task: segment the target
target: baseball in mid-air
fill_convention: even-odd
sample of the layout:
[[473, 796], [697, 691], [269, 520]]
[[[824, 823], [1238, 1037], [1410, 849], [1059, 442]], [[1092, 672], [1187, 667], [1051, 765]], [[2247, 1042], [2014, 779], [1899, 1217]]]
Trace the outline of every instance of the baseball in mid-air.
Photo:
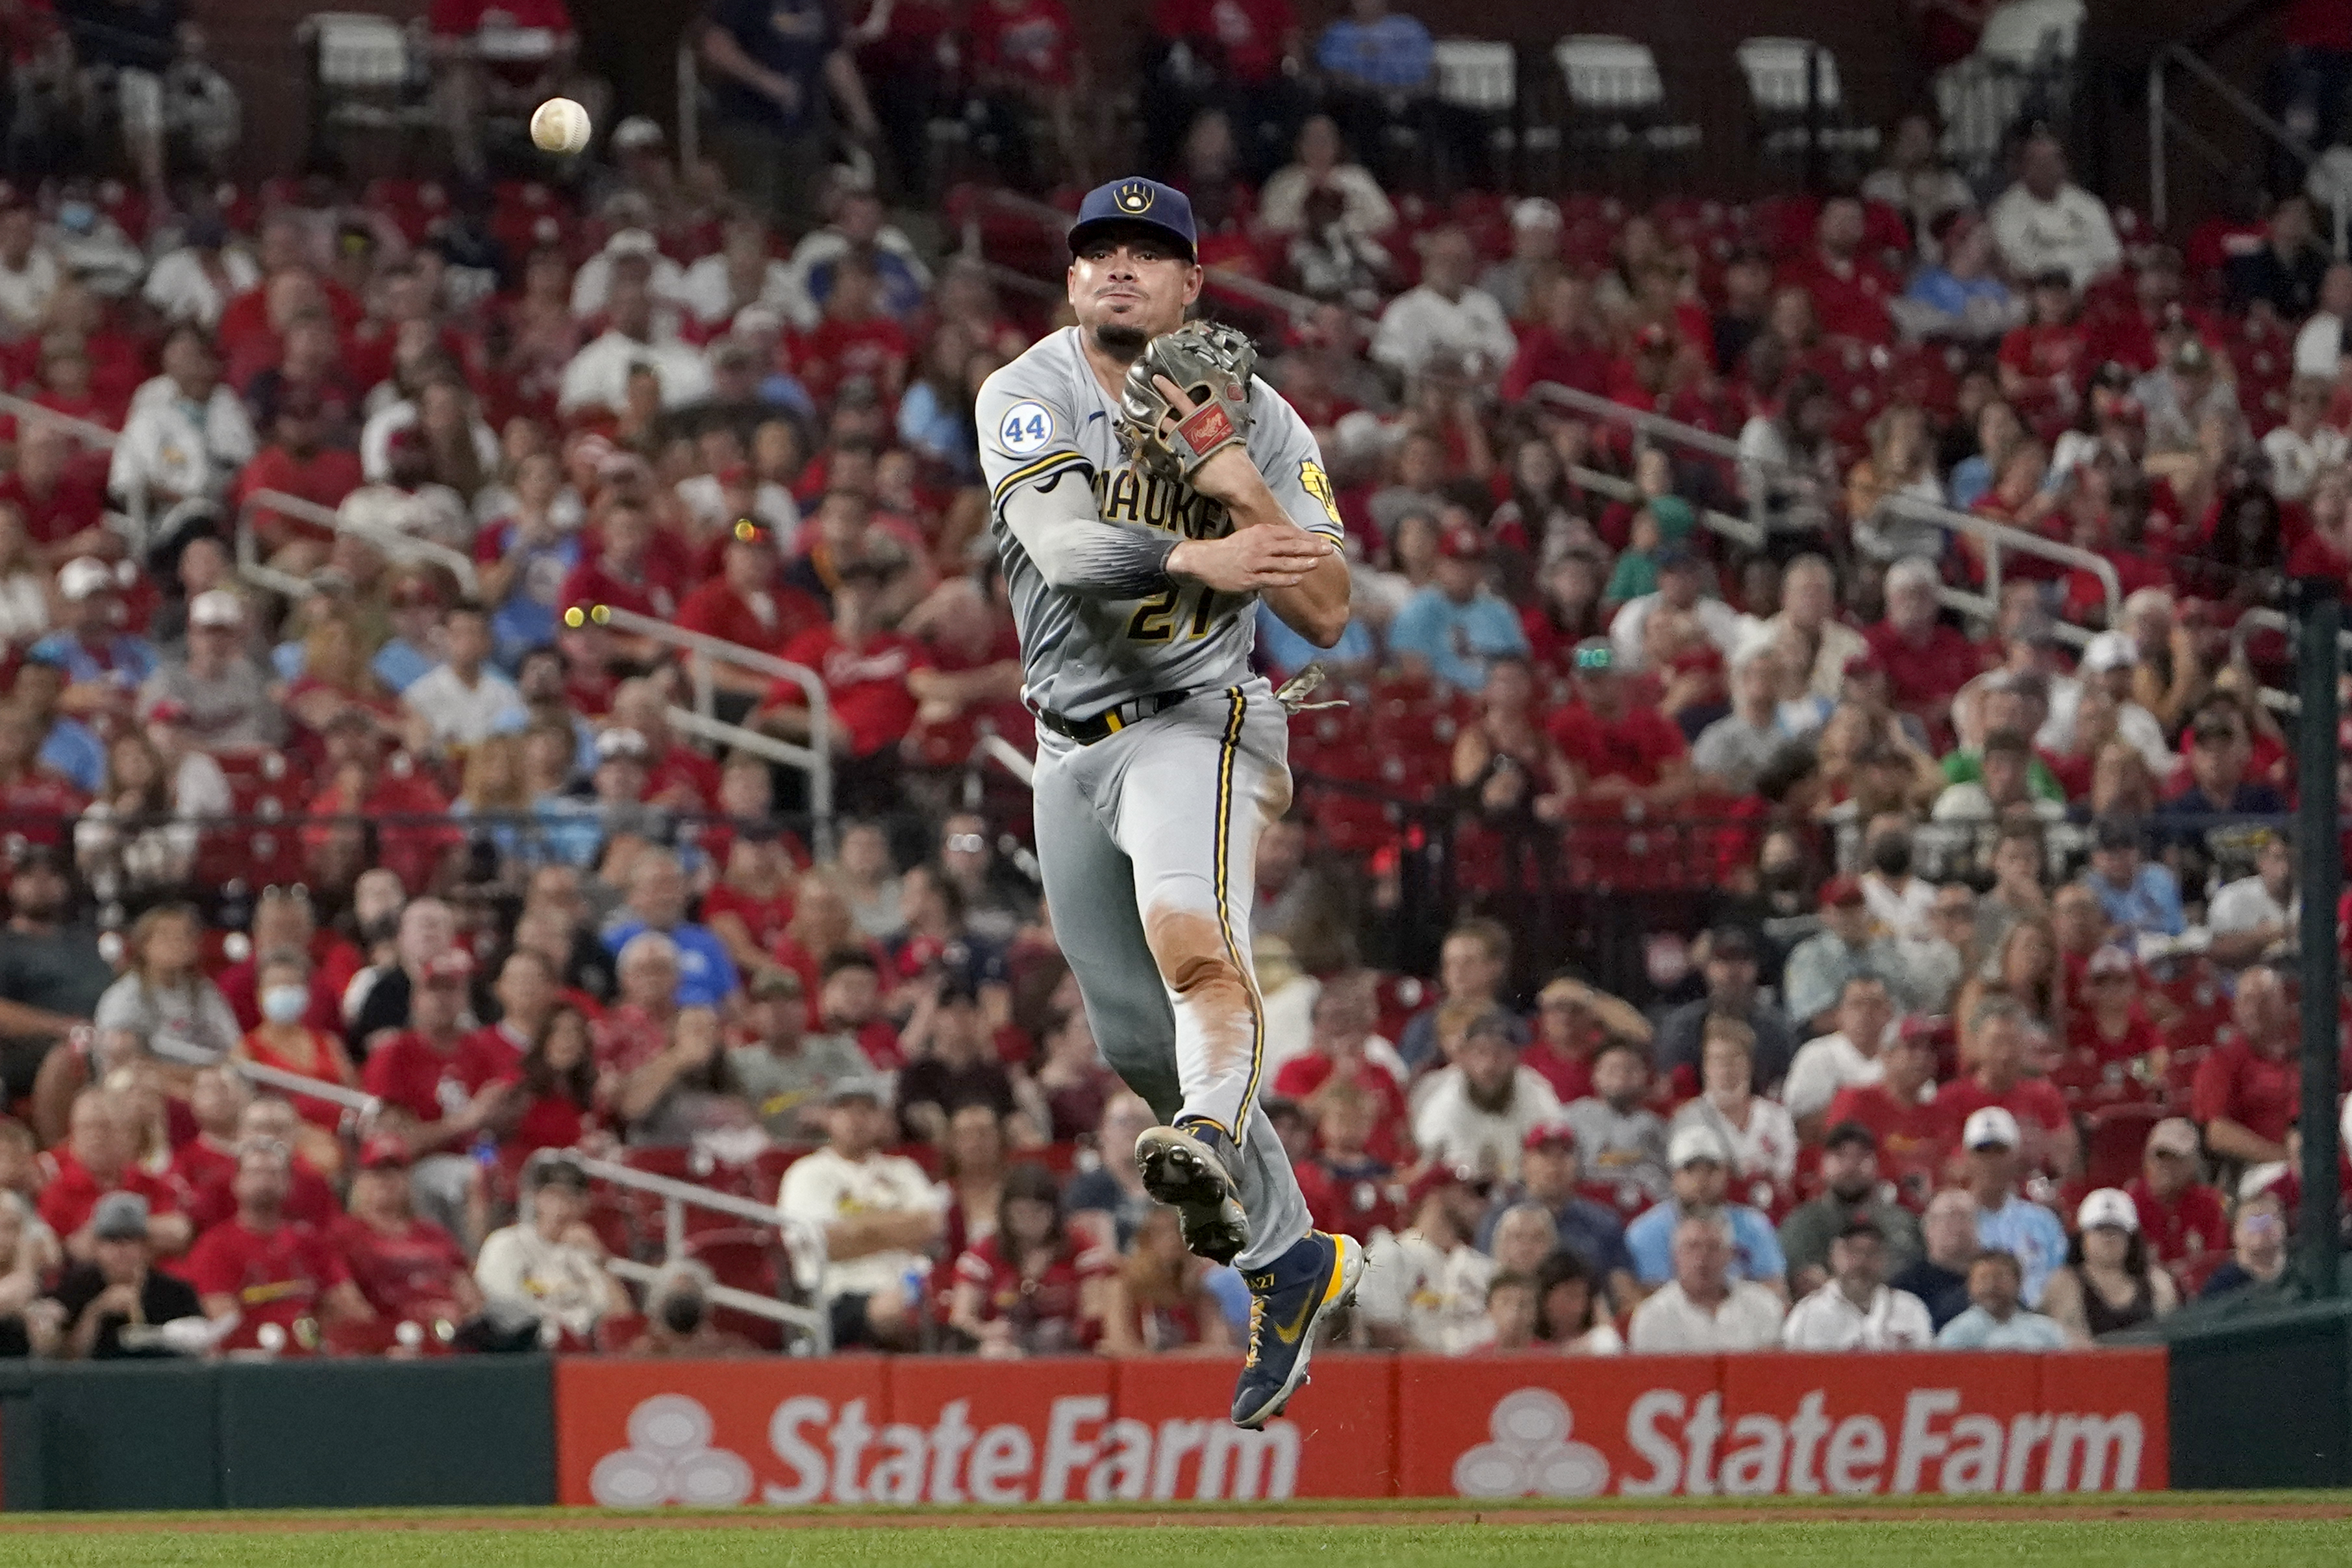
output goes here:
[[586, 110], [577, 100], [557, 96], [540, 104], [530, 119], [530, 131], [533, 143], [544, 152], [562, 154], [576, 154], [587, 147], [592, 132], [591, 119]]

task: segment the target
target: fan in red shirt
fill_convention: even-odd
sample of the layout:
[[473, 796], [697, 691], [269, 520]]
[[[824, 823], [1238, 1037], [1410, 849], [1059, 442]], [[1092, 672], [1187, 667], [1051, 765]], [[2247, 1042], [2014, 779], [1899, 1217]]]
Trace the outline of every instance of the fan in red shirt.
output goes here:
[[192, 1211], [197, 1207], [196, 1196], [215, 1187], [226, 1190], [233, 1178], [240, 1123], [252, 1097], [244, 1079], [229, 1068], [218, 1067], [199, 1070], [192, 1076], [187, 1103], [197, 1134], [176, 1148], [166, 1176]]
[[879, 308], [880, 283], [872, 264], [855, 253], [842, 256], [834, 266], [832, 285], [819, 325], [795, 340], [793, 357], [798, 378], [814, 397], [825, 401], [860, 382], [885, 404], [894, 402], [902, 389], [913, 347], [902, 325]]
[[598, 1127], [599, 1114], [593, 1040], [586, 1015], [567, 1002], [557, 1006], [543, 1024], [531, 1049], [524, 1056], [497, 1113], [500, 1159], [510, 1176], [519, 1176], [523, 1163], [540, 1148], [573, 1148]]
[[1908, 558], [1889, 568], [1885, 581], [1886, 617], [1864, 630], [1865, 643], [1885, 674], [1892, 705], [1927, 722], [1932, 729], [1942, 722], [1955, 694], [1986, 667], [1985, 654], [1958, 631], [1938, 622], [1937, 576], [1932, 564], [1921, 558]]
[[409, 1158], [406, 1145], [396, 1138], [374, 1137], [362, 1147], [352, 1182], [348, 1213], [331, 1227], [326, 1236], [362, 1299], [380, 1317], [415, 1322], [466, 1320], [481, 1311], [483, 1301], [462, 1249], [445, 1228], [415, 1216], [409, 1202]]
[[540, 1030], [562, 998], [562, 974], [554, 961], [533, 948], [517, 947], [501, 963], [492, 992], [499, 1012], [499, 1019], [465, 1036], [461, 1051], [488, 1081], [507, 1081], [516, 1077]]
[[2157, 1066], [2165, 1042], [2139, 998], [2137, 963], [2125, 948], [2107, 946], [2087, 960], [2082, 1006], [2068, 1010], [2065, 1058], [2051, 1076], [2073, 1109], [2084, 1111], [2118, 1103], [2147, 1101], [2163, 1081]]
[[1582, 795], [1664, 804], [1680, 794], [1689, 779], [1687, 742], [1677, 727], [1654, 707], [1634, 702], [1622, 674], [1615, 669], [1613, 648], [1606, 637], [1593, 637], [1577, 644], [1573, 657], [1578, 700], [1560, 707], [1550, 718], [1549, 731], [1580, 777]]
[[41, 1190], [37, 1210], [74, 1260], [89, 1258], [88, 1229], [100, 1198], [113, 1191], [126, 1191], [142, 1197], [148, 1203], [150, 1244], [157, 1254], [177, 1253], [187, 1246], [193, 1230], [171, 1185], [140, 1168], [134, 1161], [136, 1145], [130, 1108], [119, 1095], [100, 1088], [81, 1090], [71, 1104], [67, 1142], [48, 1154], [55, 1171]]
[[1592, 1095], [1591, 1061], [1601, 1043], [1612, 1037], [1645, 1039], [1647, 1024], [1632, 1006], [1568, 975], [1550, 980], [1538, 995], [1535, 1035], [1520, 1056], [1521, 1063], [1546, 1078], [1562, 1105]]
[[2256, 1166], [2287, 1159], [2286, 1137], [2297, 1120], [2300, 1106], [2301, 1075], [2291, 1009], [2280, 974], [2267, 966], [2254, 965], [2239, 973], [2232, 1000], [2230, 1039], [2214, 1046], [2200, 1062], [2193, 1083], [2191, 1115], [2202, 1130], [2206, 1150], [2215, 1158]]
[[1346, 1082], [1370, 1097], [1374, 1107], [1373, 1126], [1363, 1150], [1373, 1158], [1392, 1166], [1411, 1159], [1410, 1114], [1403, 1092], [1391, 1069], [1366, 1057], [1366, 1046], [1379, 1019], [1373, 999], [1362, 985], [1333, 984], [1320, 990], [1314, 1004], [1311, 1049], [1282, 1064], [1274, 1080], [1274, 1093], [1301, 1103], [1308, 1103], [1328, 1084]]
[[376, 716], [357, 705], [345, 706], [329, 720], [325, 733], [328, 785], [309, 803], [308, 813], [314, 821], [300, 831], [310, 862], [330, 883], [343, 867], [366, 869], [368, 833], [375, 834], [374, 863], [395, 873], [407, 889], [429, 887], [447, 853], [464, 844], [464, 834], [447, 821], [449, 802], [421, 771], [399, 772], [383, 763], [384, 737]]
[[189, 1252], [184, 1274], [199, 1294], [206, 1317], [217, 1320], [235, 1314], [240, 1319], [224, 1343], [230, 1350], [263, 1345], [263, 1328], [274, 1327], [286, 1337], [268, 1348], [309, 1347], [305, 1341], [320, 1321], [368, 1322], [376, 1315], [354, 1285], [340, 1254], [313, 1227], [288, 1218], [286, 1208], [290, 1188], [290, 1155], [283, 1145], [248, 1145], [240, 1151], [233, 1186], [236, 1214], [208, 1230]]
[[459, 1026], [473, 964], [462, 949], [453, 948], [431, 959], [412, 994], [410, 1028], [371, 1050], [362, 1071], [362, 1085], [390, 1111], [398, 1113], [401, 1132], [413, 1157], [462, 1149], [488, 1122], [499, 1095], [486, 1092], [508, 1064], [471, 1050]]
[[[782, 584], [779, 578], [775, 538], [772, 531], [749, 518], [737, 519], [728, 530], [719, 574], [689, 592], [678, 608], [675, 623], [685, 629], [778, 656], [793, 637], [825, 620], [825, 607], [810, 594]], [[766, 690], [767, 681], [719, 664], [712, 676], [719, 685], [756, 696]]]
[[1070, 16], [1059, 0], [985, 0], [973, 7], [966, 25], [971, 62], [984, 87], [1009, 85], [1033, 89], [1070, 87], [1075, 81], [1078, 60], [1076, 41]]
[[[593, 553], [584, 557], [567, 576], [558, 596], [559, 608], [568, 625], [574, 623], [573, 611], [585, 614], [603, 605], [667, 621], [673, 617], [683, 589], [673, 573], [670, 554], [656, 548], [656, 526], [651, 514], [641, 506], [623, 500], [608, 507], [597, 529]], [[625, 632], [614, 634], [624, 647], [646, 648], [642, 639]]]
[[[293, 497], [331, 510], [360, 486], [363, 476], [355, 453], [324, 445], [325, 421], [316, 394], [306, 389], [294, 389], [278, 401], [271, 428], [273, 439], [239, 473], [230, 493], [230, 505], [241, 509], [257, 492], [268, 491]], [[280, 546], [298, 534], [316, 534], [316, 526], [285, 517], [264, 504], [255, 512], [257, 534], [268, 545]]]
[[42, 549], [44, 559], [55, 565], [91, 552], [106, 540], [106, 468], [84, 457], [75, 438], [59, 425], [48, 421], [27, 421], [21, 433], [15, 467], [0, 483], [0, 502], [15, 506], [23, 515], [28, 538]]
[[795, 904], [791, 880], [795, 867], [780, 836], [745, 831], [735, 835], [729, 848], [721, 878], [702, 896], [701, 920], [726, 946], [740, 967], [748, 974], [768, 966], [770, 954], [791, 922]]
[[1895, 335], [1886, 303], [1901, 292], [1900, 285], [1862, 246], [1867, 229], [1867, 214], [1859, 197], [1841, 193], [1825, 199], [1815, 225], [1815, 248], [1782, 267], [1779, 287], [1802, 288], [1811, 298], [1821, 329], [1826, 335], [1850, 338], [1872, 344], [1892, 344]]
[[1354, 1081], [1328, 1082], [1317, 1094], [1312, 1109], [1317, 1121], [1318, 1148], [1314, 1155], [1296, 1166], [1296, 1174], [1313, 1224], [1318, 1228], [1368, 1241], [1375, 1228], [1402, 1229], [1391, 1192], [1393, 1166], [1371, 1153], [1369, 1146], [1380, 1122], [1381, 1103]]
[[2025, 1167], [2062, 1176], [2074, 1168], [2079, 1139], [2063, 1097], [2048, 1078], [2026, 1076], [2025, 1066], [2032, 1021], [2022, 1006], [2004, 997], [1983, 1002], [1963, 1027], [1970, 1031], [1974, 1071], [1939, 1088], [1936, 1102], [1947, 1143], [1956, 1147], [1968, 1117], [1986, 1106], [2000, 1107], [2015, 1118], [2025, 1140], [2020, 1152]]
[[[930, 656], [918, 641], [882, 628], [878, 603], [896, 562], [854, 559], [839, 564], [832, 623], [803, 632], [787, 645], [782, 657], [817, 672], [824, 680], [836, 758], [836, 789], [844, 798], [886, 799], [895, 790], [896, 750], [911, 728], [919, 706], [908, 682], [912, 671], [931, 669]], [[803, 741], [811, 729], [805, 696], [798, 685], [779, 680], [770, 690], [754, 723]]]
[[1063, 1221], [1059, 1184], [1045, 1166], [1024, 1164], [1013, 1166], [1004, 1177], [995, 1233], [967, 1248], [956, 1260], [949, 1325], [976, 1342], [982, 1355], [1003, 1358], [1091, 1350], [1102, 1333], [1104, 1283], [1118, 1266], [1115, 1253], [1069, 1232]]
[[[215, 1150], [188, 1159], [185, 1212], [199, 1236], [235, 1214], [234, 1186], [236, 1151], [254, 1145], [278, 1145], [293, 1151], [287, 1217], [322, 1230], [341, 1211], [333, 1187], [300, 1155], [298, 1146], [307, 1133], [305, 1124], [290, 1101], [273, 1092], [242, 1099], [245, 1092], [240, 1080], [236, 1088], [242, 1107], [234, 1123], [234, 1137], [217, 1140]], [[201, 1147], [206, 1140], [201, 1136], [182, 1146], [184, 1155]]]
[[2088, 327], [2076, 318], [2071, 273], [2057, 267], [2032, 279], [2030, 321], [2011, 329], [2001, 340], [1998, 359], [2002, 394], [2033, 424], [2038, 414], [2071, 417], [2090, 357], [2091, 345]]
[[1922, 1211], [1939, 1184], [1942, 1167], [1955, 1142], [1934, 1092], [1937, 1055], [1936, 1030], [1922, 1019], [1906, 1019], [1881, 1051], [1882, 1076], [1878, 1083], [1850, 1085], [1837, 1093], [1822, 1121], [1828, 1127], [1853, 1121], [1869, 1128], [1878, 1141], [1881, 1167], [1895, 1183], [1899, 1200], [1916, 1211]]
[[722, 773], [718, 762], [677, 742], [667, 717], [668, 702], [663, 687], [650, 679], [633, 677], [615, 686], [610, 704], [611, 725], [604, 733], [609, 736], [620, 730], [633, 732], [643, 747], [639, 754], [645, 772], [644, 800], [676, 810], [698, 814], [712, 811], [718, 802]]
[[1573, 275], [1563, 273], [1551, 279], [1537, 322], [1521, 332], [1518, 351], [1503, 376], [1500, 390], [1507, 401], [1522, 401], [1533, 384], [1549, 382], [1599, 394], [1605, 392], [1612, 380], [1613, 360], [1611, 346], [1592, 306], [1591, 284]]
[[243, 1028], [250, 1030], [261, 1021], [256, 973], [260, 956], [280, 952], [304, 953], [312, 963], [310, 977], [310, 1005], [302, 1021], [315, 1029], [339, 1031], [342, 1026], [341, 998], [364, 962], [358, 949], [331, 928], [319, 928], [307, 890], [299, 885], [265, 888], [252, 915], [250, 940], [253, 956], [220, 972], [214, 979]]
[[2196, 1283], [2228, 1256], [2231, 1246], [2229, 1222], [2218, 1190], [2197, 1179], [2200, 1145], [2195, 1124], [2177, 1116], [2158, 1123], [2150, 1131], [2143, 1152], [2142, 1171], [2124, 1188], [2138, 1214], [2141, 1232], [2156, 1258], [2189, 1283]]

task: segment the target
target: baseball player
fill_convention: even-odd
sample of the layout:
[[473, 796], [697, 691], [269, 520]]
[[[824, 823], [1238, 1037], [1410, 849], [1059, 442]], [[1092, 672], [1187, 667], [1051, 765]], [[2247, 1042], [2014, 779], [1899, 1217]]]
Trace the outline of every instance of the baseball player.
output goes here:
[[1288, 1161], [1257, 1100], [1265, 1084], [1264, 1023], [1247, 930], [1257, 834], [1290, 804], [1286, 706], [1249, 667], [1257, 599], [1318, 647], [1335, 643], [1349, 619], [1349, 583], [1331, 488], [1305, 422], [1253, 371], [1248, 339], [1223, 327], [1182, 324], [1202, 284], [1189, 201], [1171, 186], [1129, 178], [1089, 193], [1069, 234], [1068, 298], [1078, 324], [1045, 339], [985, 382], [975, 411], [994, 537], [1013, 604], [1039, 747], [1034, 788], [1040, 859], [1054, 925], [1108, 1061], [1167, 1124], [1140, 1135], [1133, 1154], [1148, 1191], [1178, 1208], [1192, 1251], [1239, 1267], [1252, 1293], [1252, 1335], [1231, 1418], [1253, 1429], [1276, 1415], [1304, 1379], [1317, 1322], [1349, 1297], [1363, 1265], [1355, 1241], [1314, 1231]]

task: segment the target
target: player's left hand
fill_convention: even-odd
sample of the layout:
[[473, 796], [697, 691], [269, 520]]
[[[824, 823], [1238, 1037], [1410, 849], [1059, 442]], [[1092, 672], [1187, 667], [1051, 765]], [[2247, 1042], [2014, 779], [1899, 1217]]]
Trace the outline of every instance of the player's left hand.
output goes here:
[[[1246, 444], [1238, 442], [1214, 453], [1190, 476], [1190, 482], [1201, 494], [1230, 507], [1265, 487], [1264, 479], [1248, 457]], [[1177, 414], [1179, 422], [1193, 413], [1198, 406], [1167, 376], [1154, 376], [1153, 382]]]

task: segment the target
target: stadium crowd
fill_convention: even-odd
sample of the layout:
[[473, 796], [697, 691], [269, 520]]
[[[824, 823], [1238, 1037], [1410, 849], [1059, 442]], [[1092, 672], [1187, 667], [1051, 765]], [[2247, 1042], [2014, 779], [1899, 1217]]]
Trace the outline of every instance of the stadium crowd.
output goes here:
[[[818, 7], [719, 8], [722, 175], [676, 162], [652, 120], [624, 119], [573, 183], [495, 178], [461, 118], [461, 181], [43, 179], [1, 202], [0, 804], [8, 922], [0, 935], [0, 1347], [59, 1355], [524, 1344], [694, 1354], [775, 1345], [774, 1324], [712, 1305], [712, 1288], [796, 1289], [776, 1236], [724, 1216], [666, 1255], [657, 1202], [585, 1171], [564, 1150], [774, 1203], [825, 1239], [817, 1299], [838, 1344], [1018, 1354], [1230, 1349], [1247, 1302], [1236, 1278], [1191, 1258], [1125, 1157], [1150, 1113], [1104, 1069], [1029, 874], [1026, 802], [974, 750], [1030, 734], [970, 423], [979, 382], [1061, 319], [975, 257], [927, 252], [867, 182], [814, 174], [826, 95], [861, 134], [919, 122], [946, 7], [902, 3], [835, 37]], [[1280, 66], [1304, 46], [1282, 0], [1163, 7], [1181, 139], [1150, 152], [1192, 195], [1207, 264], [1297, 290], [1300, 308], [1270, 324], [1213, 280], [1210, 305], [1262, 327], [1266, 371], [1318, 431], [1354, 557], [1356, 618], [1327, 655], [1261, 615], [1260, 655], [1278, 676], [1319, 657], [1348, 700], [1294, 727], [1301, 804], [1261, 842], [1254, 925], [1273, 1110], [1319, 1222], [1370, 1244], [1355, 1340], [1436, 1352], [2072, 1345], [2284, 1272], [2297, 1153], [2297, 906], [2284, 815], [2304, 780], [2269, 706], [2284, 643], [2262, 625], [2288, 577], [2352, 575], [2352, 382], [2340, 342], [2352, 289], [2301, 194], [2168, 243], [2073, 183], [2058, 140], [2023, 129], [2003, 187], [1978, 193], [1937, 163], [1934, 126], [1906, 120], [1864, 182], [1753, 204], [1416, 193], [1368, 125], [1428, 84], [1427, 29], [1364, 0], [1318, 41], [1319, 97]], [[984, 122], [1015, 180], [1042, 122], [1083, 178], [1067, 18], [1055, 0], [986, 0], [972, 62], [1006, 107]], [[802, 687], [725, 664], [711, 676], [725, 745], [673, 724], [695, 685], [676, 648], [617, 609], [805, 665], [824, 683], [837, 821], [760, 740], [812, 737]], [[571, 78], [568, 47], [485, 78], [475, 18], [436, 5], [449, 99], [470, 116]], [[1737, 442], [1741, 461], [1630, 435], [1549, 388], [1596, 394]], [[1984, 538], [1951, 512], [2004, 526], [1996, 616], [1969, 622], [1939, 594], [1988, 583]], [[2020, 535], [2087, 550], [2114, 574], [2029, 550]], [[633, 1294], [607, 1255], [665, 1264]]]

